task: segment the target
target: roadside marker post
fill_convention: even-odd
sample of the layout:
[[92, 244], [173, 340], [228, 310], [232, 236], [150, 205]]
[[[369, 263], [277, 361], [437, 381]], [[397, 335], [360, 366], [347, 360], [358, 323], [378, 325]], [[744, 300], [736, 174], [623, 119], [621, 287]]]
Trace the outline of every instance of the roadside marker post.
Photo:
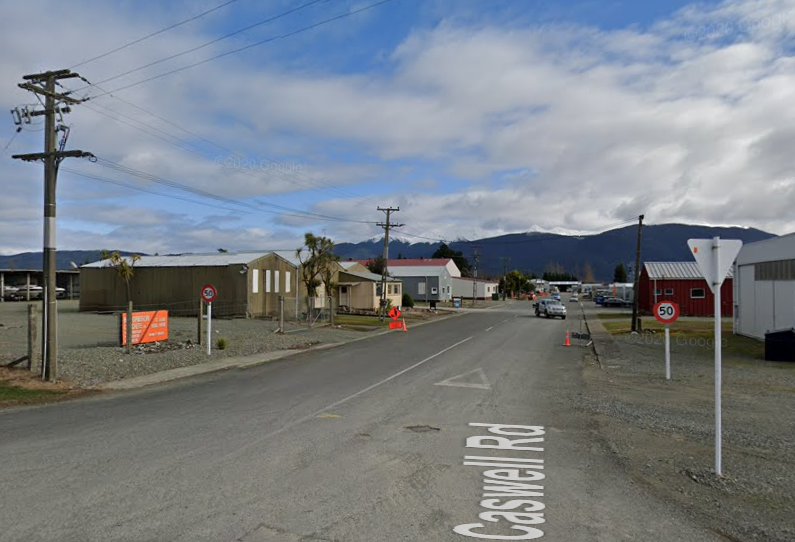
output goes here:
[[214, 286], [208, 284], [203, 287], [201, 291], [201, 297], [207, 304], [207, 356], [211, 355], [212, 343], [212, 319], [212, 303], [217, 295], [217, 291]]
[[721, 406], [722, 353], [721, 342], [722, 338], [721, 319], [721, 286], [743, 244], [741, 240], [721, 240], [718, 236], [711, 239], [690, 239], [688, 243], [697, 264], [714, 295], [714, 312], [715, 322], [714, 333], [715, 357], [715, 471], [718, 476], [722, 476], [722, 429]]
[[665, 364], [666, 380], [671, 380], [670, 349], [670, 324], [677, 320], [680, 313], [678, 303], [664, 301], [666, 302], [659, 302], [654, 305], [653, 312], [656, 319], [660, 322], [664, 324], [665, 348]]

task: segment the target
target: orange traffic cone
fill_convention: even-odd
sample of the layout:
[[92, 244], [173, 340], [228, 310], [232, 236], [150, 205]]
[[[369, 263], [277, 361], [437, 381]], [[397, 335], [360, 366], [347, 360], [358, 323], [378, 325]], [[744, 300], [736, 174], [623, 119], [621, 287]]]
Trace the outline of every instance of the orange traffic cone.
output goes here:
[[405, 319], [403, 319], [403, 326], [402, 331], [407, 332], [406, 324], [405, 323]]
[[566, 333], [564, 345], [562, 346], [569, 347], [571, 346], [570, 340], [570, 336], [568, 330]]

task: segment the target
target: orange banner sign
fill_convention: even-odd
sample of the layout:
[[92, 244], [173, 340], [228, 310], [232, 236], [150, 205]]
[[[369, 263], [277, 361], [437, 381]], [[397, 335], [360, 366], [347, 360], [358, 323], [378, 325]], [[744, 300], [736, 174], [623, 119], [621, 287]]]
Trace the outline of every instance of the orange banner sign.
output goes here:
[[389, 328], [392, 329], [402, 329], [403, 325], [400, 321], [391, 321], [393, 322], [389, 322]]
[[[148, 312], [134, 312], [132, 326], [132, 344], [138, 344], [156, 342], [168, 340], [168, 311], [152, 311]], [[127, 345], [127, 314], [123, 312], [121, 320], [121, 345]]]

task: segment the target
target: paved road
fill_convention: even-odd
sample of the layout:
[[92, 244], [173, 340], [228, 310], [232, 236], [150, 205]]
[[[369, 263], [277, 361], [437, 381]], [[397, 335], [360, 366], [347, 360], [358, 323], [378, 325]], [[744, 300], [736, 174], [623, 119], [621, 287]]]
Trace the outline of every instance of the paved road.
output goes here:
[[[0, 541], [185, 541], [343, 541], [459, 541], [471, 539], [452, 530], [459, 525], [483, 523], [475, 532], [521, 536], [504, 515], [495, 523], [479, 520], [486, 486], [516, 471], [464, 464], [464, 456], [499, 457], [543, 461], [543, 470], [524, 469], [519, 473], [542, 472], [545, 478], [527, 484], [543, 485], [543, 496], [523, 498], [543, 503], [543, 540], [568, 542], [638, 540], [718, 541], [633, 485], [596, 443], [593, 423], [571, 405], [579, 390], [582, 349], [562, 347], [565, 329], [580, 330], [575, 313], [566, 321], [534, 318], [529, 302], [471, 314], [321, 352], [309, 353], [252, 369], [215, 374], [156, 388], [0, 414]], [[522, 446], [543, 447], [543, 452], [466, 447], [469, 437], [489, 435], [486, 428], [469, 423], [543, 426], [545, 442]], [[523, 497], [503, 497], [500, 504]]]

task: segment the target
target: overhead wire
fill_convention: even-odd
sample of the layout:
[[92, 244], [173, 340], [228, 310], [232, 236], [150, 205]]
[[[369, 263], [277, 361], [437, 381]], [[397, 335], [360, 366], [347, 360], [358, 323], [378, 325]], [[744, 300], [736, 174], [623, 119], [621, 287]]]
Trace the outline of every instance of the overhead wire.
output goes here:
[[327, 24], [334, 22], [377, 7], [397, 0], [380, 0], [380, 1], [348, 12], [337, 16], [326, 19], [287, 33], [275, 36], [241, 47], [190, 64], [135, 82], [131, 83], [92, 97], [89, 99], [96, 99], [105, 95], [118, 92], [155, 80], [190, 69], [224, 57], [279, 40], [288, 38]]
[[173, 24], [157, 31], [127, 43], [121, 46], [81, 62], [72, 66], [70, 69], [74, 69], [108, 56], [131, 46], [142, 42], [153, 37], [203, 17], [231, 4], [235, 3], [239, 0], [229, 0], [223, 3], [205, 11], [197, 15]]
[[111, 77], [99, 81], [96, 85], [104, 84], [145, 69], [199, 50], [262, 25], [272, 22], [322, 2], [326, 2], [328, 0], [313, 0], [309, 2], [292, 9], [247, 26], [189, 49], [143, 65], [129, 70]]

